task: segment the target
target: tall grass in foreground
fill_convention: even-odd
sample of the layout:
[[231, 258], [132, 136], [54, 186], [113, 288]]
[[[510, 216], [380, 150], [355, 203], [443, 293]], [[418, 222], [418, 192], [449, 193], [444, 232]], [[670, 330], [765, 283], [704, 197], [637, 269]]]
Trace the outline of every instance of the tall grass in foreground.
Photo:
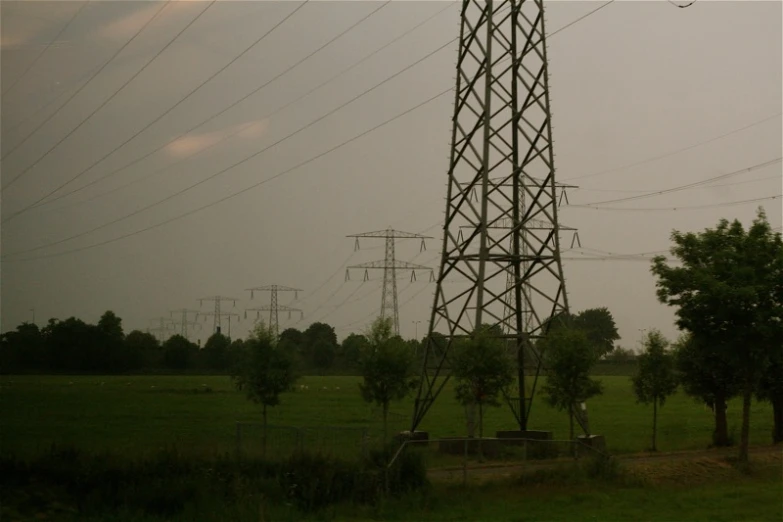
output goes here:
[[338, 503], [374, 506], [382, 497], [403, 495], [414, 489], [422, 491], [427, 489], [426, 469], [416, 454], [405, 455], [386, 470], [392, 449], [372, 452], [364, 461], [344, 461], [316, 454], [298, 453], [283, 461], [271, 462], [254, 459], [238, 460], [229, 455], [197, 458], [182, 455], [175, 447], [166, 448], [149, 457], [131, 459], [106, 453], [90, 453], [70, 447], [54, 447], [34, 460], [23, 460], [8, 456], [0, 457], [0, 490], [3, 500], [1, 520], [25, 520], [35, 518], [66, 520], [72, 517], [95, 517], [109, 515], [120, 517], [159, 517], [164, 519], [213, 520], [207, 513], [220, 513], [233, 519], [236, 508], [258, 519], [281, 520], [322, 511]]

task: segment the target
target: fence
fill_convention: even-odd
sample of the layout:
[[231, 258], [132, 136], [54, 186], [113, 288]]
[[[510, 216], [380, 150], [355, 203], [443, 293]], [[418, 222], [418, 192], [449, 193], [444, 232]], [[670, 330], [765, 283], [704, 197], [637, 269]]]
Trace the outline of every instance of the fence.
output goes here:
[[369, 436], [368, 429], [364, 427], [321, 426], [313, 427], [300, 427], [267, 425], [266, 434], [262, 423], [237, 422], [235, 448], [238, 457], [260, 457], [273, 460], [284, 459], [296, 453], [305, 451], [345, 459], [353, 460], [367, 454], [369, 447]]
[[430, 477], [445, 480], [461, 480], [465, 485], [469, 476], [477, 478], [490, 475], [522, 474], [572, 463], [589, 456], [607, 456], [603, 451], [578, 440], [547, 440], [516, 438], [454, 438], [450, 439], [418, 440], [411, 439], [403, 441], [396, 453], [389, 462], [387, 469], [391, 468], [398, 459], [407, 452], [416, 452], [423, 458]]

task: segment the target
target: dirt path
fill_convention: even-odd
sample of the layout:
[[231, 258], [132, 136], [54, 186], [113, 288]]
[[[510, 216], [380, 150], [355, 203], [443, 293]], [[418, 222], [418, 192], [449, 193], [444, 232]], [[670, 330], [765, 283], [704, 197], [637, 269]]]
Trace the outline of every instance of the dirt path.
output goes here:
[[[719, 448], [715, 449], [654, 453], [641, 453], [620, 455], [616, 456], [625, 466], [636, 467], [654, 465], [661, 465], [703, 459], [722, 459], [737, 455], [737, 448]], [[481, 479], [510, 477], [535, 470], [551, 468], [572, 461], [569, 459], [560, 459], [553, 461], [533, 461], [525, 463], [492, 464], [484, 465], [468, 465], [467, 474], [470, 479], [481, 478]], [[462, 467], [435, 468], [428, 471], [428, 477], [432, 480], [443, 481], [462, 480], [464, 471]], [[783, 445], [775, 446], [758, 446], [749, 448], [750, 457], [762, 458], [767, 457], [783, 461]]]

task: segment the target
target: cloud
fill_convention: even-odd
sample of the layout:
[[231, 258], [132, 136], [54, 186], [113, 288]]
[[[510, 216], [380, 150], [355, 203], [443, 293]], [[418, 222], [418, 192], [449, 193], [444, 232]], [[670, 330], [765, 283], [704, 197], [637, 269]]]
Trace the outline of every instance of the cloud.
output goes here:
[[251, 121], [231, 126], [215, 131], [198, 134], [189, 134], [178, 139], [166, 146], [165, 149], [170, 156], [181, 158], [190, 156], [215, 145], [220, 142], [232, 138], [238, 138], [245, 139], [258, 138], [264, 134], [267, 128], [268, 120], [251, 120]]

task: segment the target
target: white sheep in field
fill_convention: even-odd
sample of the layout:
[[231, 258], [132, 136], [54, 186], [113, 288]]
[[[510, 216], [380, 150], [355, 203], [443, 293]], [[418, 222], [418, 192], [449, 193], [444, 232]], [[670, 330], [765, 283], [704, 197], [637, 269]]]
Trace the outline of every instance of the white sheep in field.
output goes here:
[[322, 387], [323, 392], [324, 391], [328, 391], [330, 389], [327, 387]]
[[334, 387], [336, 388], [334, 389], [339, 391], [340, 389], [340, 387]]

